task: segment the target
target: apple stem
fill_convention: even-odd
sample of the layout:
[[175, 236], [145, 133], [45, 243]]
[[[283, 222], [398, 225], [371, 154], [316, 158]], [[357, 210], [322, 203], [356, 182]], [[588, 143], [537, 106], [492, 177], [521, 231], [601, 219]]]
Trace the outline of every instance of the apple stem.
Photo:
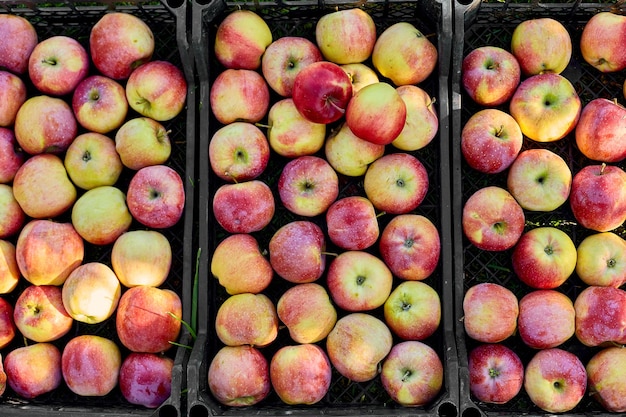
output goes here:
[[601, 166], [600, 173], [600, 175], [603, 175], [604, 173], [604, 171], [607, 165], [604, 161]]
[[328, 103], [337, 110], [343, 114], [346, 110], [345, 109], [340, 107], [335, 103], [335, 99], [334, 99], [331, 97], [327, 97], [325, 101]]
[[322, 251], [321, 254], [331, 256], [337, 257], [338, 255], [338, 253], [337, 253]]
[[376, 218], [382, 217], [382, 216], [387, 214], [386, 211], [382, 211], [376, 215]]
[[227, 171], [223, 173], [225, 174], [223, 175], [225, 175], [232, 179], [233, 183], [238, 184], [238, 182], [236, 178], [230, 174], [231, 173]]
[[412, 372], [411, 370], [406, 369], [403, 374], [402, 379], [403, 382], [407, 381], [407, 379], [411, 376]]
[[496, 137], [500, 137], [502, 135], [504, 128], [503, 124], [502, 126], [501, 124], [500, 127], [496, 130], [495, 135]]
[[256, 124], [255, 122], [255, 126], [262, 128], [265, 128], [270, 129], [273, 127], [270, 125], [257, 122]]

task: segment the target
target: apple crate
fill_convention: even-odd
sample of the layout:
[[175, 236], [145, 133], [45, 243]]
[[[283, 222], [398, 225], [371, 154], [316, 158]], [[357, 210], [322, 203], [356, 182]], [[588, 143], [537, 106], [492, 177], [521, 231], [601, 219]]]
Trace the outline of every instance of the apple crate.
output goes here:
[[[583, 106], [595, 98], [616, 99], [623, 106], [622, 86], [626, 77], [626, 72], [602, 73], [585, 62], [581, 55], [579, 44], [582, 29], [591, 16], [602, 11], [626, 12], [623, 2], [518, 2], [506, 0], [502, 2], [483, 1], [455, 2], [454, 40], [451, 82], [452, 151], [452, 212], [454, 236], [455, 312], [456, 318], [455, 329], [459, 358], [460, 413], [467, 417], [485, 415], [503, 416], [520, 415], [547, 415], [545, 411], [533, 404], [524, 388], [509, 402], [497, 405], [479, 401], [470, 391], [469, 382], [468, 355], [479, 343], [466, 334], [463, 322], [463, 299], [467, 290], [478, 283], [489, 282], [500, 284], [511, 290], [519, 299], [533, 290], [515, 275], [512, 266], [512, 249], [501, 252], [484, 251], [471, 244], [462, 229], [462, 213], [464, 204], [473, 193], [485, 186], [494, 185], [507, 189], [507, 170], [497, 174], [483, 174], [471, 168], [465, 160], [461, 151], [461, 132], [468, 119], [479, 110], [484, 109], [471, 99], [461, 84], [461, 64], [464, 56], [477, 47], [488, 45], [498, 46], [510, 51], [513, 30], [520, 22], [533, 18], [550, 17], [562, 23], [569, 32], [572, 42], [572, 58], [562, 74], [573, 84]], [[553, 226], [567, 233], [577, 248], [584, 238], [595, 233], [579, 224], [572, 213], [569, 200], [555, 210], [544, 212], [524, 210], [526, 231], [542, 226]], [[545, 148], [564, 158], [573, 176], [585, 166], [598, 163], [587, 158], [578, 150], [573, 132], [557, 142], [539, 143], [525, 137], [522, 149]], [[584, 398], [566, 415], [611, 415], [591, 395], [588, 388]], [[585, 346], [573, 336], [558, 348], [576, 354], [584, 366], [599, 349]], [[525, 366], [537, 351], [527, 346], [516, 333], [502, 343], [517, 353]], [[566, 295], [573, 301], [587, 286], [575, 272], [556, 290]], [[626, 230], [623, 224], [613, 231], [624, 239]], [[508, 102], [496, 107], [508, 112]], [[614, 164], [624, 169], [626, 165], [623, 160]]]
[[[172, 290], [180, 296], [183, 306], [183, 322], [192, 323], [192, 290], [194, 275], [196, 241], [193, 235], [195, 189], [192, 184], [195, 173], [195, 83], [192, 60], [187, 36], [186, 2], [134, 1], [124, 2], [104, 1], [82, 2], [68, 1], [46, 2], [36, 0], [27, 2], [15, 1], [0, 1], [0, 12], [22, 16], [32, 23], [40, 41], [49, 37], [63, 35], [76, 39], [88, 50], [90, 28], [106, 13], [116, 11], [132, 14], [142, 19], [152, 29], [155, 39], [155, 51], [152, 58], [166, 60], [183, 69], [189, 87], [185, 106], [179, 115], [163, 124], [167, 127], [172, 145], [171, 155], [165, 164], [175, 170], [183, 178], [186, 197], [183, 216], [176, 225], [159, 231], [168, 239], [172, 248], [172, 262], [169, 276], [161, 287]], [[184, 404], [181, 400], [186, 383], [186, 365], [193, 341], [191, 333], [183, 325], [180, 334], [166, 354], [174, 360], [170, 397], [156, 409], [130, 404], [123, 396], [118, 386], [105, 397], [85, 397], [74, 394], [63, 382], [59, 388], [30, 400], [19, 397], [8, 385], [4, 394], [0, 399], [0, 415], [15, 416], [27, 413], [38, 416], [76, 415], [85, 416], [126, 416], [130, 415], [179, 416], [184, 415]], [[85, 324], [75, 320], [69, 333], [53, 343], [62, 351], [66, 343], [74, 336], [92, 334], [113, 340], [120, 348], [123, 360], [130, 352], [120, 342], [116, 332], [115, 315], [99, 324]], [[84, 262], [101, 262], [110, 266], [111, 245], [93, 245], [85, 242]], [[12, 350], [33, 342], [22, 337], [18, 331], [12, 343], [1, 351], [3, 358]], [[125, 192], [134, 171], [124, 168], [116, 185]], [[2, 297], [12, 302], [17, 299], [28, 283], [22, 278], [16, 289]], [[53, 220], [70, 223], [70, 213], [66, 212]], [[25, 74], [23, 78], [31, 96], [35, 90]], [[129, 230], [147, 229], [134, 220]], [[139, 115], [129, 109], [127, 120]], [[18, 235], [8, 239], [15, 245]], [[79, 124], [78, 134], [86, 132]], [[106, 135], [112, 138], [116, 135], [114, 131]], [[77, 188], [78, 196], [85, 192]], [[71, 96], [65, 98], [71, 104]], [[96, 70], [90, 68], [89, 75]]]
[[[451, 249], [448, 136], [448, 69], [450, 58], [451, 16], [446, 2], [430, 1], [366, 1], [357, 4], [343, 1], [281, 1], [229, 2], [219, 0], [206, 3], [193, 1], [192, 24], [192, 43], [200, 82], [198, 111], [199, 129], [199, 211], [200, 215], [199, 242], [201, 251], [199, 267], [199, 295], [208, 299], [198, 305], [198, 337], [188, 363], [188, 415], [195, 417], [210, 415], [285, 415], [290, 414], [311, 415], [315, 414], [348, 415], [366, 414], [379, 415], [457, 415], [457, 364], [452, 322]], [[396, 22], [409, 21], [429, 37], [439, 51], [438, 67], [420, 86], [435, 98], [439, 121], [438, 134], [429, 145], [413, 153], [425, 166], [428, 172], [430, 187], [427, 197], [415, 211], [433, 221], [439, 231], [442, 245], [439, 263], [433, 275], [425, 281], [436, 290], [441, 299], [442, 317], [440, 327], [426, 342], [436, 350], [444, 366], [444, 380], [442, 389], [436, 399], [422, 407], [406, 408], [394, 403], [383, 388], [379, 376], [366, 383], [351, 382], [334, 370], [330, 390], [320, 402], [309, 406], [287, 406], [272, 390], [267, 398], [255, 405], [242, 408], [222, 406], [212, 395], [208, 386], [208, 369], [213, 358], [222, 345], [216, 334], [214, 322], [218, 308], [229, 295], [211, 274], [210, 266], [213, 250], [228, 234], [216, 221], [212, 212], [213, 194], [224, 182], [213, 173], [208, 161], [208, 146], [212, 136], [221, 126], [209, 109], [209, 93], [212, 83], [223, 68], [217, 62], [212, 48], [217, 26], [228, 13], [238, 8], [253, 10], [267, 22], [275, 39], [284, 36], [303, 36], [313, 41], [316, 22], [322, 16], [335, 10], [360, 6], [372, 16], [379, 32]], [[276, 211], [271, 223], [262, 230], [253, 234], [266, 255], [271, 237], [281, 226], [298, 219], [308, 219], [294, 214], [281, 205], [277, 189], [278, 178], [288, 160], [271, 151], [268, 167], [259, 178], [270, 186], [276, 203]], [[362, 177], [349, 178], [339, 175], [339, 198], [351, 195], [364, 195]], [[268, 346], [260, 349], [268, 360], [280, 347], [294, 344], [285, 328], [280, 328], [276, 340]], [[264, 293], [275, 303], [291, 285], [274, 273], [274, 278]], [[327, 269], [333, 258], [328, 255], [324, 275], [316, 282], [325, 286]], [[322, 215], [310, 219], [326, 231]], [[392, 216], [384, 215], [379, 218], [380, 231]], [[339, 252], [326, 236], [327, 252]], [[382, 307], [370, 312], [382, 320]], [[270, 103], [276, 102], [278, 97], [271, 93]], [[377, 254], [377, 244], [367, 250]], [[338, 318], [347, 313], [338, 308]], [[317, 344], [325, 348], [325, 339]], [[322, 149], [316, 156], [324, 156]], [[394, 278], [394, 289], [399, 279]], [[388, 153], [394, 152], [389, 146]]]

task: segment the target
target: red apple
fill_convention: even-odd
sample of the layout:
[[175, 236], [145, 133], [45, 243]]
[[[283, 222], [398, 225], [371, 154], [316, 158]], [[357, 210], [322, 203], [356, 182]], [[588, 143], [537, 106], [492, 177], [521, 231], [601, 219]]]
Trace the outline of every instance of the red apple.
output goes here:
[[481, 110], [473, 114], [466, 122], [461, 133], [461, 149], [464, 159], [470, 167], [480, 172], [488, 174], [495, 174], [503, 171], [509, 167], [517, 157], [523, 145], [523, 136], [519, 125], [511, 115], [501, 110], [493, 108]]
[[5, 127], [9, 127], [13, 125], [18, 111], [21, 106], [27, 99], [27, 91], [25, 83], [19, 76], [7, 71], [0, 70], [0, 126]]
[[82, 80], [76, 87], [72, 95], [72, 108], [75, 116], [79, 124], [87, 130], [98, 133], [105, 134], [114, 130], [120, 127], [126, 118], [128, 111], [128, 104], [124, 87], [117, 81], [101, 75], [91, 75]]
[[338, 175], [327, 161], [317, 156], [301, 156], [290, 161], [283, 167], [277, 186], [280, 199], [283, 205], [290, 211], [300, 216], [311, 217], [323, 214], [337, 198], [339, 193]]
[[142, 64], [150, 60], [154, 51], [155, 42], [152, 31], [142, 19], [129, 13], [119, 12], [105, 13], [92, 28], [89, 37], [89, 48], [91, 58], [95, 66], [102, 74], [115, 80], [126, 80], [134, 70]]
[[4, 359], [4, 367], [6, 374], [9, 387], [18, 395], [23, 398], [31, 399], [53, 391], [62, 385], [63, 380], [61, 366], [61, 353], [57, 347], [50, 343], [36, 343], [26, 346], [17, 348], [7, 353]]
[[337, 200], [327, 209], [326, 214], [327, 233], [332, 243], [345, 250], [363, 250], [372, 246], [377, 242], [380, 232], [376, 212], [374, 207], [370, 200], [362, 196], [355, 195], [341, 198]]
[[224, 125], [237, 121], [241, 121], [255, 123], [261, 121], [266, 115], [270, 104], [269, 87], [261, 74], [252, 70], [240, 69], [227, 69], [219, 74], [211, 86], [210, 93], [210, 107], [217, 120]]
[[500, 187], [494, 186], [485, 186], [472, 194], [465, 203], [463, 208], [462, 223], [463, 232], [469, 241], [479, 249], [491, 251], [502, 251], [512, 248], [517, 242], [523, 233], [525, 224], [525, 216], [522, 208], [508, 191]]
[[213, 197], [212, 207], [214, 217], [220, 226], [230, 233], [250, 233], [261, 230], [271, 222], [275, 211], [274, 195], [268, 185], [258, 179], [234, 184], [224, 184], [217, 189]]
[[356, 7], [336, 11], [324, 14], [317, 22], [315, 29], [315, 39], [325, 59], [338, 64], [360, 63], [368, 59], [372, 53], [377, 37], [375, 21], [367, 12], [362, 9]]
[[273, 270], [280, 276], [291, 283], [308, 283], [318, 280], [325, 271], [326, 261], [325, 249], [326, 243], [324, 234], [320, 226], [310, 221], [302, 220], [295, 220], [280, 227], [272, 236], [268, 245], [269, 253], [269, 261]]
[[15, 325], [22, 335], [26, 338], [36, 342], [49, 342], [57, 340], [68, 333], [71, 329], [74, 322], [72, 318], [66, 311], [63, 304], [62, 293], [61, 287], [50, 285], [29, 285], [22, 292], [15, 303], [14, 310], [14, 321]]
[[516, 58], [512, 53], [501, 47], [487, 45], [475, 48], [463, 58], [461, 72], [461, 81], [464, 89], [473, 101], [483, 106], [498, 106], [510, 100], [520, 81], [521, 75], [521, 68]]
[[28, 74], [34, 86], [42, 93], [55, 96], [62, 96], [72, 93], [78, 84], [88, 75], [90, 61], [86, 50], [76, 39], [66, 36], [53, 36], [39, 42], [32, 51], [29, 60]]
[[615, 344], [626, 345], [626, 291], [618, 288], [589, 286], [579, 293], [574, 302], [575, 316], [575, 334], [579, 341], [586, 346], [594, 347]]
[[13, 186], [6, 184], [0, 184], [0, 220], [0, 239], [5, 239], [18, 234], [26, 222], [27, 218], [23, 210], [13, 194]]
[[130, 181], [126, 195], [128, 209], [133, 217], [143, 225], [154, 228], [163, 229], [174, 226], [182, 218], [185, 202], [185, 190], [181, 176], [171, 167], [164, 165], [155, 165], [142, 168], [135, 173]]
[[257, 178], [265, 169], [269, 161], [270, 149], [267, 137], [255, 124], [243, 122], [233, 122], [218, 129], [211, 137], [208, 154], [210, 166], [215, 174], [220, 178], [229, 182], [242, 182]]
[[415, 210], [423, 201], [429, 189], [429, 179], [427, 170], [418, 158], [408, 153], [401, 152], [388, 154], [379, 158], [369, 165], [363, 180], [363, 185], [366, 196], [372, 203], [377, 210], [390, 214], [404, 214]]
[[555, 290], [535, 290], [525, 295], [519, 301], [518, 334], [525, 344], [535, 349], [543, 349], [557, 347], [564, 343], [574, 335], [575, 329], [575, 312], [572, 300], [564, 294]]
[[0, 298], [0, 349], [3, 349], [12, 342], [16, 334], [16, 326], [14, 320], [14, 309], [12, 304], [4, 298]]
[[[516, 330], [519, 312], [518, 299], [512, 291], [499, 284], [486, 282], [473, 285], [467, 290], [463, 300], [464, 326], [466, 334], [477, 341], [487, 343], [499, 343], [513, 335]], [[492, 319], [498, 316], [498, 320]]]
[[626, 219], [626, 172], [618, 166], [593, 164], [585, 166], [574, 175], [569, 201], [571, 209], [575, 218], [583, 227], [600, 232], [610, 231], [622, 225]]
[[626, 386], [626, 374], [620, 371], [626, 366], [626, 351], [621, 347], [614, 346], [603, 349], [594, 354], [591, 359], [587, 362], [586, 369], [588, 377], [588, 382], [589, 390], [593, 396], [607, 411], [617, 413], [622, 413], [626, 412], [626, 393], [623, 391]]
[[620, 14], [607, 11], [603, 11], [595, 14], [587, 21], [582, 31], [580, 41], [580, 49], [584, 60], [593, 67], [601, 72], [615, 72], [620, 71], [626, 68], [626, 51], [621, 46], [626, 40], [626, 18]]
[[274, 341], [278, 334], [278, 325], [279, 321], [274, 303], [264, 294], [241, 293], [230, 296], [220, 305], [215, 316], [215, 323], [216, 335], [222, 343], [228, 346], [235, 346], [248, 345], [258, 347], [265, 347]]
[[426, 283], [417, 281], [404, 281], [397, 285], [384, 303], [383, 310], [385, 322], [393, 333], [404, 340], [423, 340], [433, 335], [439, 327], [441, 320], [441, 301], [438, 293]]
[[149, 353], [137, 353], [133, 352], [126, 356], [121, 365], [119, 373], [119, 385], [121, 393], [129, 403], [143, 406], [147, 408], [156, 408], [170, 397], [172, 384], [172, 372], [174, 364], [174, 360], [161, 354]]
[[512, 400], [521, 391], [524, 375], [524, 366], [518, 355], [511, 349], [504, 345], [496, 343], [497, 344], [481, 344], [471, 350], [468, 357], [469, 388], [471, 393], [480, 401], [488, 403], [503, 404]]
[[28, 61], [31, 53], [38, 42], [37, 32], [33, 25], [25, 18], [16, 14], [3, 13], [0, 17], [0, 37], [11, 42], [3, 42], [0, 48], [0, 66], [16, 74], [23, 74], [27, 72], [28, 68]]
[[283, 346], [273, 354], [270, 364], [270, 378], [273, 389], [282, 401], [289, 405], [305, 404], [309, 405], [314, 404], [322, 400], [330, 388], [332, 375], [331, 365], [327, 355], [320, 346], [313, 344], [299, 344], [288, 346]]
[[15, 137], [13, 130], [9, 128], [0, 127], [0, 183], [8, 183], [12, 181], [19, 168], [24, 162], [26, 159], [26, 155], [19, 145]]
[[234, 407], [242, 407], [254, 405], [266, 398], [270, 392], [271, 386], [268, 361], [260, 350], [251, 346], [241, 345], [243, 346], [225, 346], [220, 349], [211, 360], [208, 371], [208, 388], [217, 401], [227, 406]]
[[111, 340], [97, 335], [86, 334], [72, 337], [64, 346], [61, 358], [61, 366], [63, 378], [68, 388], [77, 395], [92, 397], [104, 396], [110, 393], [118, 384], [119, 373], [122, 362], [120, 348]]
[[432, 275], [440, 260], [441, 244], [438, 230], [431, 220], [422, 215], [409, 213], [393, 217], [384, 228], [380, 236], [379, 247], [382, 258], [395, 276], [407, 280], [423, 280]]
[[312, 122], [326, 124], [334, 122], [344, 116], [349, 102], [353, 95], [351, 80], [344, 70], [337, 64], [327, 61], [321, 61], [311, 64], [301, 70], [295, 78], [292, 93], [295, 106], [302, 115]]
[[147, 286], [137, 286], [128, 289], [122, 295], [118, 304], [116, 316], [116, 330], [121, 343], [127, 348], [134, 352], [156, 353], [167, 351], [174, 345], [170, 342], [175, 342], [180, 332], [182, 315], [182, 300], [173, 290]]
[[583, 107], [579, 121], [575, 129], [576, 144], [581, 153], [590, 159], [597, 161], [609, 163], [616, 163], [626, 158], [626, 122], [626, 108], [617, 102], [602, 98], [597, 98], [590, 101]]
[[261, 16], [250, 10], [242, 9], [237, 9], [226, 16], [218, 26], [213, 46], [217, 60], [226, 68], [257, 70], [261, 65], [262, 57], [267, 48], [272, 42], [272, 34], [270, 28]]

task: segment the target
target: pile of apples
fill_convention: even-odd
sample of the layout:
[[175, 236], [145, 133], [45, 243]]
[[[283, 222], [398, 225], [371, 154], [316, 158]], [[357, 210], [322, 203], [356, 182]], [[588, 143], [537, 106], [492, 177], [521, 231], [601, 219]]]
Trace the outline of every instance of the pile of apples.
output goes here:
[[[438, 118], [431, 97], [417, 85], [429, 77], [437, 65], [437, 48], [410, 22], [398, 22], [377, 33], [374, 19], [360, 7], [327, 12], [315, 22], [314, 40], [299, 36], [273, 37], [271, 29], [258, 13], [242, 9], [231, 12], [218, 24], [212, 52], [220, 66], [210, 90], [210, 109], [218, 124], [211, 135], [207, 157], [217, 182], [210, 206], [221, 237], [211, 257], [211, 272], [227, 295], [212, 318], [220, 349], [209, 359], [208, 386], [215, 399], [226, 406], [248, 406], [262, 402], [273, 391], [284, 404], [316, 404], [326, 396], [335, 374], [357, 383], [378, 379], [391, 398], [402, 406], [423, 406], [433, 401], [443, 386], [443, 364], [438, 354], [426, 341], [440, 327], [441, 305], [438, 293], [422, 280], [429, 278], [438, 265], [440, 253], [439, 231], [428, 217], [415, 213], [429, 191], [428, 172], [415, 153], [429, 144], [438, 132]], [[262, 247], [258, 236], [271, 233], [268, 246]], [[261, 179], [268, 169], [277, 170], [266, 176], [277, 179], [269, 184]], [[266, 294], [271, 283], [280, 291]], [[327, 247], [337, 248], [337, 253], [327, 253]], [[352, 183], [350, 193], [341, 188]]]
[[[533, 403], [550, 414], [574, 410], [588, 391], [608, 412], [626, 412], [626, 349], [626, 291], [621, 288], [626, 282], [626, 244], [623, 225], [626, 218], [626, 173], [623, 168], [626, 152], [626, 109], [617, 102], [626, 94], [620, 82], [613, 99], [599, 98], [584, 101], [564, 74], [572, 55], [572, 39], [563, 24], [553, 18], [536, 18], [522, 21], [513, 32], [509, 49], [488, 45], [473, 49], [463, 58], [461, 78], [464, 91], [481, 109], [470, 116], [462, 128], [460, 145], [465, 164], [493, 181], [472, 193], [464, 203], [462, 222], [464, 235], [471, 245], [483, 251], [509, 253], [513, 275], [508, 285], [485, 281], [469, 287], [463, 297], [464, 328], [467, 336], [478, 343], [469, 353], [470, 390], [478, 401], [496, 404], [508, 403], [523, 389]], [[602, 74], [623, 74], [626, 67], [626, 16], [600, 11], [584, 24], [579, 44], [580, 54], [590, 70]], [[506, 342], [515, 334], [531, 357], [526, 364]], [[590, 358], [583, 359], [564, 347], [572, 338], [588, 349]], [[528, 224], [527, 219], [542, 213], [554, 215], [563, 222]], [[583, 285], [575, 295], [566, 296], [563, 285], [577, 275]], [[570, 155], [551, 150], [562, 141], [569, 141]], [[579, 233], [576, 240], [564, 230], [573, 225]], [[519, 300], [512, 287], [525, 288]]]
[[[112, 12], [104, 14], [90, 29], [87, 46], [73, 38], [59, 35], [40, 40], [34, 25], [19, 15], [0, 14], [0, 37], [12, 40], [0, 44], [0, 294], [0, 345], [4, 361], [0, 363], [0, 393], [4, 393], [7, 385], [21, 398], [30, 399], [52, 392], [64, 384], [75, 394], [86, 397], [105, 396], [117, 386], [129, 403], [155, 408], [170, 396], [173, 360], [164, 354], [180, 334], [182, 301], [173, 290], [160, 288], [169, 275], [173, 255], [169, 240], [162, 231], [175, 225], [182, 216], [185, 198], [181, 176], [167, 165], [172, 147], [165, 123], [183, 111], [188, 87], [182, 71], [171, 62], [153, 59], [155, 40], [150, 27], [132, 13]], [[108, 320], [114, 320], [118, 341], [97, 335], [96, 329]], [[94, 247], [102, 248], [107, 258], [89, 259]], [[94, 330], [81, 335], [76, 329], [79, 323], [86, 329], [93, 325]]]

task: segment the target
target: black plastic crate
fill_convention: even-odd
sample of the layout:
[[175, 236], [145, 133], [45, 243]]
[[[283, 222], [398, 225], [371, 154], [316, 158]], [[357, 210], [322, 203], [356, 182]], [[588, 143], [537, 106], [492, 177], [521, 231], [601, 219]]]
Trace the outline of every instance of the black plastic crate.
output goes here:
[[[453, 329], [452, 261], [449, 172], [449, 125], [448, 78], [451, 59], [451, 11], [447, 2], [431, 1], [394, 1], [384, 0], [359, 3], [331, 0], [228, 2], [217, 0], [205, 3], [194, 1], [192, 16], [192, 42], [200, 84], [198, 115], [199, 137], [199, 167], [200, 175], [198, 200], [200, 227], [199, 299], [198, 308], [198, 338], [189, 360], [188, 377], [188, 412], [191, 417], [214, 415], [286, 415], [290, 414], [311, 415], [327, 414], [336, 415], [457, 415], [457, 360]], [[394, 403], [382, 387], [379, 376], [366, 383], [352, 383], [333, 370], [333, 381], [326, 397], [313, 406], [286, 406], [273, 392], [264, 400], [255, 406], [240, 408], [222, 406], [212, 396], [208, 388], [208, 366], [221, 344], [214, 331], [214, 319], [217, 309], [227, 294], [210, 272], [210, 262], [213, 249], [227, 235], [212, 216], [211, 209], [213, 193], [223, 182], [212, 173], [208, 160], [208, 144], [213, 133], [221, 126], [210, 113], [208, 102], [211, 83], [222, 69], [213, 55], [212, 44], [217, 26], [226, 14], [238, 7], [251, 9], [263, 17], [271, 28], [275, 39], [288, 35], [300, 35], [314, 40], [315, 23], [323, 15], [337, 9], [361, 7], [373, 17], [379, 31], [398, 21], [409, 21], [429, 37], [438, 48], [439, 60], [436, 71], [419, 86], [435, 97], [440, 124], [438, 134], [428, 146], [414, 153], [429, 171], [430, 188], [428, 196], [416, 211], [430, 218], [438, 228], [442, 244], [440, 261], [435, 273], [425, 281], [435, 288], [440, 296], [442, 305], [442, 319], [438, 331], [426, 342], [435, 348], [444, 366], [444, 383], [439, 396], [426, 407], [406, 408]], [[273, 234], [280, 226], [298, 217], [281, 208], [276, 189], [276, 183], [285, 160], [272, 152], [268, 168], [260, 178], [268, 183], [275, 194], [277, 208], [273, 221], [263, 230], [254, 234], [264, 251]], [[265, 292], [275, 303], [280, 294], [288, 287], [288, 283], [276, 276]], [[359, 191], [359, 180], [340, 177], [340, 197]], [[273, 351], [280, 346], [293, 343], [283, 328], [272, 346], [262, 349], [268, 359]], [[325, 274], [317, 282], [325, 286]], [[379, 218], [381, 230], [387, 219]], [[328, 252], [334, 252], [327, 238]], [[381, 317], [381, 309], [372, 313]], [[346, 313], [338, 309], [339, 318]]]
[[[152, 29], [155, 39], [154, 58], [170, 61], [183, 70], [188, 84], [187, 102], [181, 113], [173, 119], [162, 123], [170, 132], [172, 151], [166, 164], [180, 174], [184, 184], [186, 196], [184, 214], [177, 224], [167, 229], [158, 230], [168, 239], [172, 248], [172, 263], [169, 276], [161, 287], [173, 290], [181, 298], [183, 309], [183, 321], [191, 324], [192, 310], [192, 290], [197, 240], [192, 233], [195, 219], [195, 133], [196, 86], [193, 61], [187, 35], [187, 6], [186, 2], [146, 1], [140, 0], [125, 2], [106, 1], [78, 2], [67, 0], [55, 2], [31, 1], [0, 1], [0, 13], [9, 13], [24, 17], [32, 23], [36, 30], [40, 41], [53, 36], [63, 35], [75, 38], [88, 50], [89, 30], [105, 13], [115, 11], [137, 15]], [[183, 416], [185, 403], [181, 401], [186, 384], [186, 368], [193, 340], [186, 327], [182, 325], [177, 344], [189, 347], [173, 346], [166, 354], [174, 360], [170, 397], [159, 408], [151, 409], [131, 404], [125, 400], [118, 387], [104, 397], [81, 397], [70, 391], [64, 382], [55, 390], [31, 400], [24, 399], [16, 395], [8, 385], [4, 394], [0, 399], [0, 416], [15, 416], [27, 414], [37, 416], [126, 416], [130, 415]], [[123, 360], [129, 352], [118, 340], [115, 325], [115, 314], [100, 324], [86, 324], [75, 321], [69, 333], [53, 343], [61, 350], [70, 338], [83, 334], [94, 334], [111, 339], [119, 346]], [[112, 244], [99, 246], [86, 243], [83, 263], [97, 261], [111, 266], [110, 255]], [[116, 185], [125, 191], [133, 172], [125, 167]], [[25, 341], [18, 332], [13, 342], [1, 352], [4, 357], [11, 349], [23, 346]], [[2, 297], [14, 301], [28, 283], [23, 279], [16, 289]], [[134, 219], [129, 230], [146, 229]], [[69, 222], [69, 211], [54, 219]], [[28, 88], [32, 88], [27, 75], [21, 76]], [[127, 119], [138, 115], [129, 108]], [[106, 134], [113, 139], [115, 131]], [[79, 126], [79, 134], [86, 130]], [[10, 239], [14, 245], [17, 236]], [[84, 192], [77, 188], [79, 196]]]
[[[461, 414], [466, 417], [485, 415], [503, 416], [522, 415], [547, 415], [544, 411], [533, 404], [524, 389], [508, 403], [501, 405], [483, 403], [474, 398], [469, 389], [468, 354], [478, 343], [465, 334], [462, 305], [464, 295], [468, 288], [480, 282], [494, 282], [511, 289], [519, 299], [532, 290], [516, 277], [511, 266], [511, 250], [500, 252], [487, 252], [474, 247], [463, 234], [461, 220], [463, 205], [472, 193], [488, 184], [506, 188], [507, 170], [498, 174], [482, 174], [474, 170], [465, 162], [460, 149], [461, 132], [465, 123], [473, 113], [483, 108], [473, 102], [461, 85], [461, 65], [463, 57], [476, 47], [487, 45], [498, 46], [510, 51], [511, 35], [518, 23], [533, 18], [550, 17], [560, 21], [567, 28], [572, 40], [572, 59], [562, 74], [571, 81], [580, 97], [583, 106], [591, 100], [600, 97], [611, 99], [615, 98], [623, 105], [625, 101], [621, 88], [626, 77], [626, 71], [604, 74], [587, 64], [581, 56], [579, 45], [582, 29], [591, 16], [601, 11], [617, 10], [623, 15], [626, 11], [623, 2], [516, 2], [507, 0], [503, 2], [455, 2], [453, 62], [451, 79], [452, 125], [452, 182], [454, 233], [456, 335], [459, 358], [459, 396]], [[568, 201], [555, 211], [546, 213], [525, 211], [526, 223], [525, 231], [540, 226], [554, 226], [567, 233], [576, 246], [587, 236], [593, 233], [579, 225], [573, 215]], [[553, 143], [536, 143], [525, 137], [522, 149], [535, 148], [546, 148], [563, 157], [574, 175], [584, 166], [592, 163], [577, 150], [573, 132], [566, 137]], [[610, 415], [588, 394], [566, 415]], [[584, 365], [599, 348], [587, 348], [573, 336], [559, 347], [578, 355]], [[517, 353], [525, 366], [536, 351], [526, 346], [517, 334], [502, 342]], [[557, 290], [566, 294], [573, 301], [586, 286], [575, 273]], [[623, 225], [614, 231], [622, 237], [626, 237], [626, 230]], [[625, 169], [626, 160], [615, 164]], [[508, 111], [508, 102], [498, 108]]]

